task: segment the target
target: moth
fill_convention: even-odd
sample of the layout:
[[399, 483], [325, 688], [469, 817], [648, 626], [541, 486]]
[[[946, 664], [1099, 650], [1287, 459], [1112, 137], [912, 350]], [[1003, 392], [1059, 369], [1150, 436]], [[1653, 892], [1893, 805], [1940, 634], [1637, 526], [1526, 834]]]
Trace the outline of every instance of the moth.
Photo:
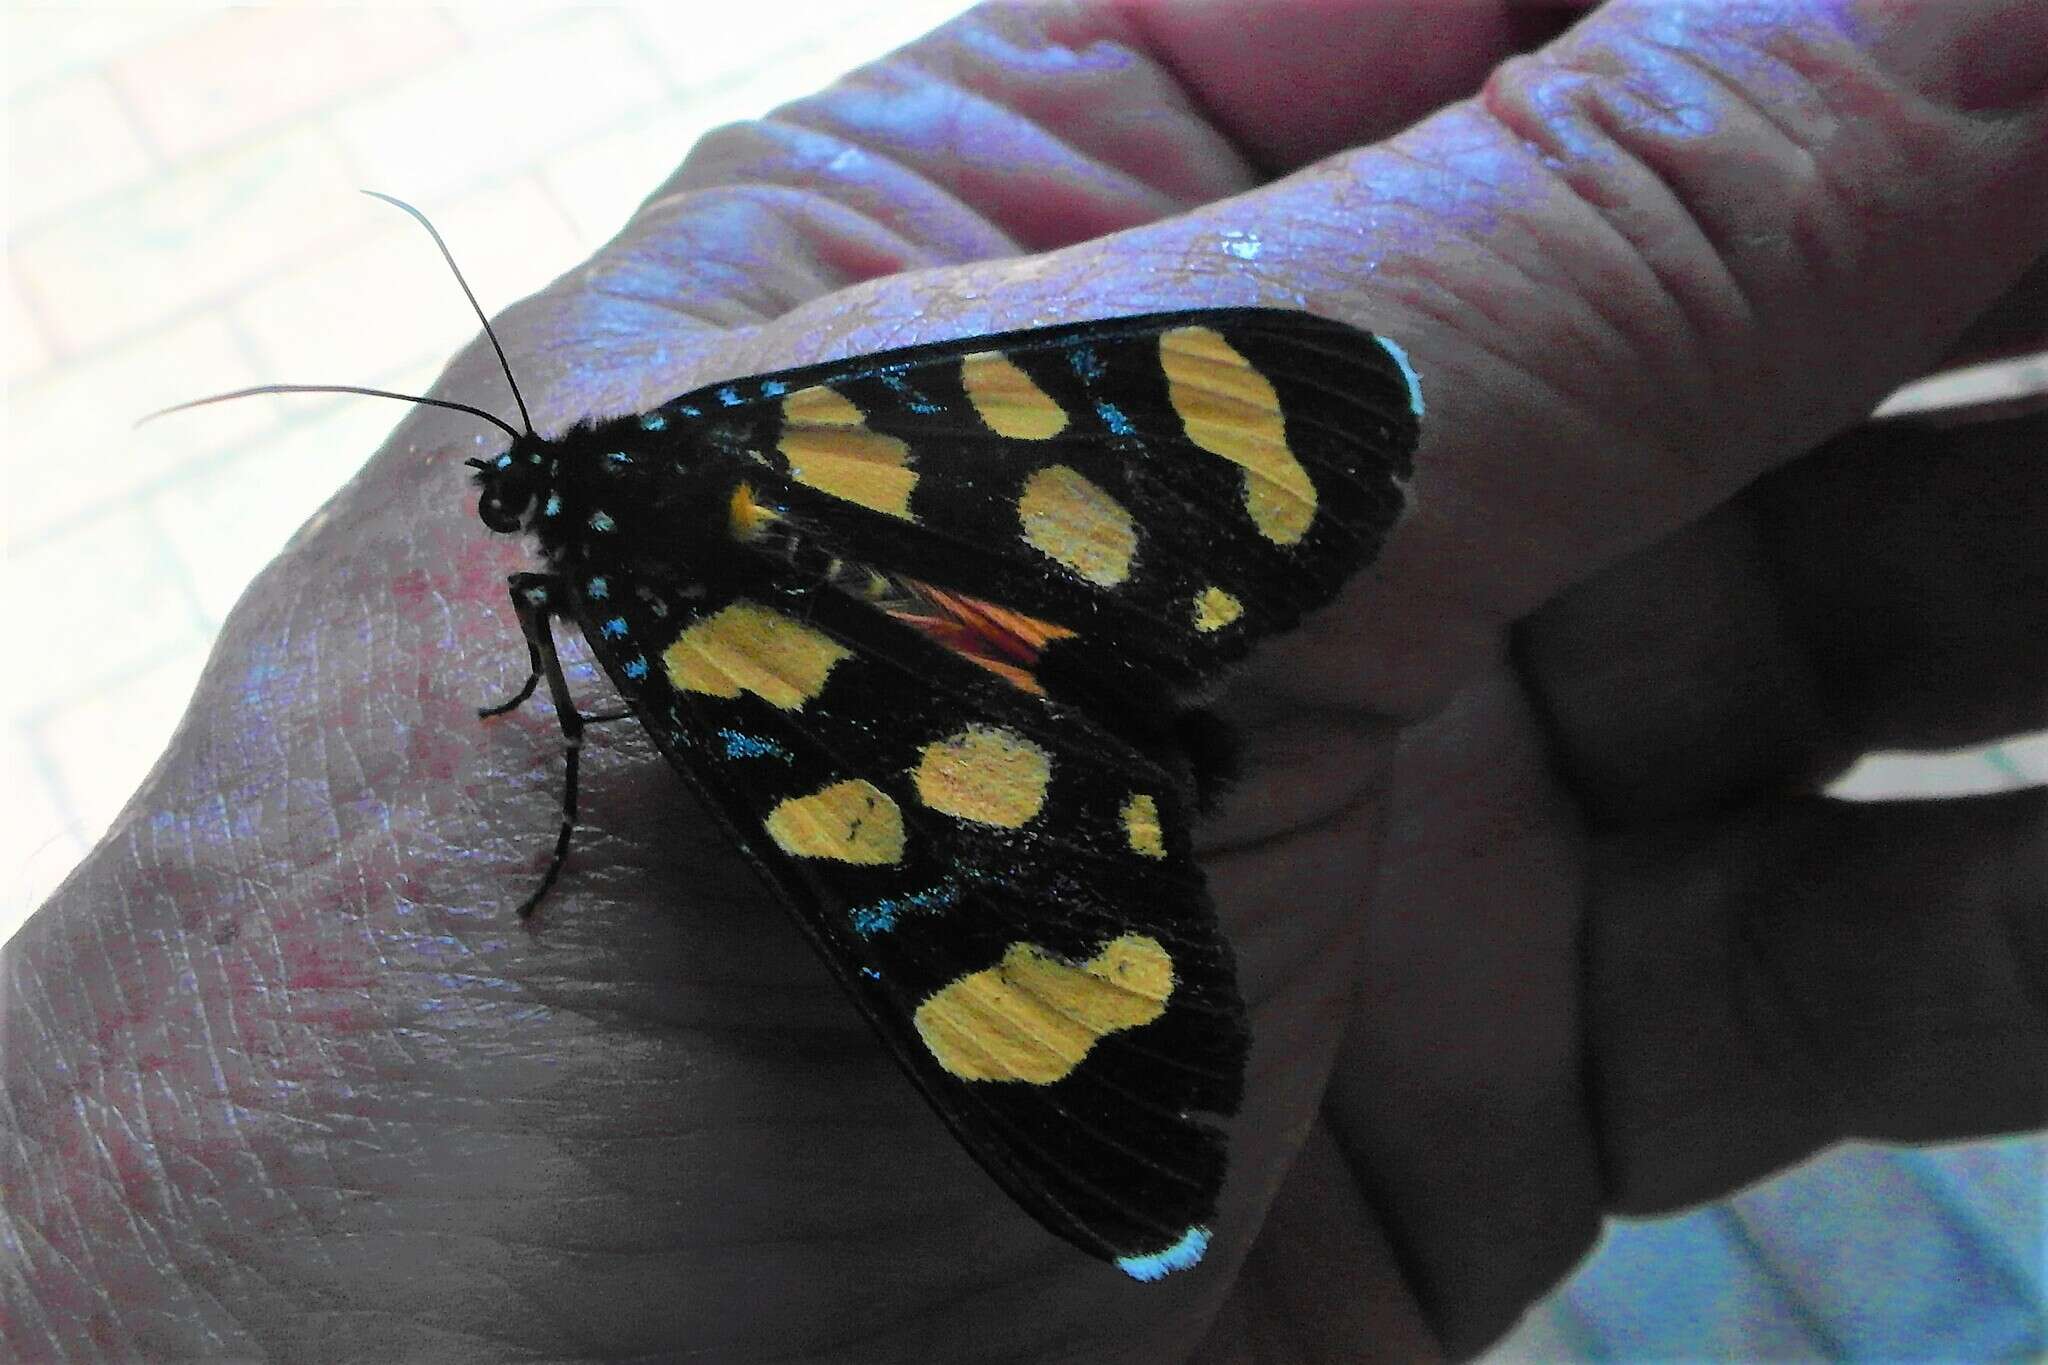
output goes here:
[[1415, 372], [1396, 343], [1302, 311], [1224, 307], [1115, 317], [919, 345], [711, 384], [638, 414], [585, 421], [552, 438], [467, 405], [342, 386], [267, 386], [220, 397], [314, 387], [405, 398], [472, 413], [511, 437], [502, 454], [472, 461], [484, 526], [532, 541], [541, 563], [508, 583], [531, 668], [502, 715], [546, 686], [565, 739], [567, 777], [556, 848], [525, 915], [557, 879], [575, 826], [582, 713], [555, 652], [554, 622], [573, 622], [631, 713], [773, 889], [897, 1060], [972, 1155], [1045, 1228], [1144, 1282], [1196, 1264], [1205, 1252], [1227, 1161], [1221, 1121], [1239, 1111], [1249, 1033], [1232, 957], [1192, 852], [1191, 828], [1218, 767], [1201, 703], [1259, 639], [1292, 627], [1370, 561], [1401, 512], [1424, 404]]

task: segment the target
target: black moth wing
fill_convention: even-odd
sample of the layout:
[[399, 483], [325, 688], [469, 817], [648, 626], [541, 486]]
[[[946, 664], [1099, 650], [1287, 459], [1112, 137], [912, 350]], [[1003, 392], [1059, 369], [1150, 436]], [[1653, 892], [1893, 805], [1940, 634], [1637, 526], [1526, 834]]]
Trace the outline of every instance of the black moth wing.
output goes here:
[[[1199, 1259], [1223, 1178], [1223, 1134], [1194, 1115], [1238, 1110], [1247, 1037], [1231, 954], [1192, 858], [1187, 802], [1170, 774], [1069, 707], [1026, 693], [835, 589], [727, 591], [691, 598], [591, 565], [573, 584], [575, 614], [603, 665], [665, 755], [717, 811], [914, 1080], [972, 1154], [1047, 1228], [1145, 1280]], [[964, 1007], [933, 1015], [931, 1001], [957, 997]]]
[[1191, 853], [1191, 768], [1173, 740], [1175, 714], [1257, 638], [1291, 626], [1371, 558], [1401, 509], [1422, 404], [1400, 350], [1362, 331], [1297, 312], [1227, 308], [1120, 318], [918, 346], [711, 385], [639, 415], [589, 427], [531, 458], [552, 472], [534, 527], [564, 590], [555, 610], [572, 617], [664, 754], [714, 807], [929, 1099], [979, 1161], [1046, 1227], [1145, 1280], [1199, 1261], [1224, 1176], [1225, 1139], [1203, 1116], [1237, 1112], [1248, 1036], [1231, 954]]
[[1075, 630], [1048, 647], [1039, 674], [1055, 696], [1192, 696], [1259, 637], [1290, 628], [1371, 558], [1401, 511], [1419, 426], [1420, 393], [1400, 351], [1371, 333], [1302, 312], [1271, 309], [1211, 309], [1124, 317], [915, 346], [706, 387], [656, 410], [693, 444], [762, 465], [777, 503], [804, 534], [838, 555], [1002, 605]]

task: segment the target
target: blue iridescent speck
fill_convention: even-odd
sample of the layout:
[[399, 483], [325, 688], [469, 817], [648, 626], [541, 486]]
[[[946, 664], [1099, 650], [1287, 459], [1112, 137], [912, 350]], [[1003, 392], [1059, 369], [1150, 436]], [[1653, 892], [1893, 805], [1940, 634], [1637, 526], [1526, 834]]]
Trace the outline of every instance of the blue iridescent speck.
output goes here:
[[614, 464], [631, 464], [631, 456], [624, 452], [612, 452], [607, 455], [607, 460]]
[[792, 756], [788, 751], [774, 741], [728, 728], [717, 731], [718, 737], [724, 742], [726, 757], [733, 759], [775, 758], [790, 762]]
[[1129, 436], [1135, 433], [1135, 426], [1116, 404], [1098, 400], [1096, 406], [1098, 414], [1111, 433], [1120, 436]]
[[644, 431], [659, 431], [664, 430], [667, 424], [666, 418], [659, 412], [649, 412], [639, 417], [639, 424]]
[[778, 397], [788, 391], [788, 386], [780, 381], [772, 380], [763, 380], [760, 385], [760, 393], [766, 397]]
[[596, 577], [589, 580], [586, 586], [586, 596], [593, 600], [603, 600], [608, 597], [609, 589], [607, 578], [601, 577]]
[[648, 671], [648, 667], [644, 658], [636, 657], [625, 664], [622, 670], [627, 677], [637, 680], [645, 677]]
[[722, 405], [735, 406], [740, 404], [742, 400], [736, 389], [730, 386], [719, 388], [716, 395]]
[[925, 415], [940, 412], [942, 407], [911, 385], [904, 370], [898, 366], [878, 371], [878, 376], [887, 388], [898, 396], [908, 410]]
[[558, 495], [551, 493], [543, 509], [543, 514], [550, 517], [558, 515], [561, 509], [561, 501]]
[[609, 638], [619, 638], [625, 636], [627, 632], [627, 623], [623, 618], [615, 617], [602, 623], [601, 634]]
[[1398, 344], [1383, 336], [1376, 338], [1389, 355], [1393, 358], [1401, 370], [1407, 385], [1411, 411], [1418, 419], [1424, 415], [1424, 404], [1419, 376], [1413, 367], [1405, 350]]
[[1083, 346], [1074, 346], [1068, 350], [1067, 355], [1070, 366], [1074, 373], [1085, 382], [1092, 382], [1102, 377], [1107, 368], [1091, 347]]
[[1207, 1228], [1197, 1225], [1190, 1227], [1176, 1243], [1158, 1252], [1117, 1258], [1116, 1264], [1130, 1276], [1142, 1282], [1156, 1281], [1173, 1272], [1189, 1268], [1198, 1263], [1206, 1251], [1210, 1235]]
[[588, 521], [591, 529], [601, 532], [608, 532], [615, 529], [615, 523], [606, 513], [599, 511], [593, 513]]
[[957, 883], [946, 881], [927, 889], [898, 898], [883, 898], [868, 906], [855, 907], [847, 913], [853, 929], [866, 938], [893, 929], [899, 914], [945, 910], [956, 904], [960, 895]]

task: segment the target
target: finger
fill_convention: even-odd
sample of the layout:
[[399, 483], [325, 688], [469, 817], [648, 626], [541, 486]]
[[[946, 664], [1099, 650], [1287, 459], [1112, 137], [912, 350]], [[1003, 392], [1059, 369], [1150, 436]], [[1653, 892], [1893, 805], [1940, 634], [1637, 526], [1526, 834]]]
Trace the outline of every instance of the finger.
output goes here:
[[1597, 825], [1639, 822], [1709, 807], [1740, 793], [1775, 787], [1816, 785], [1851, 759], [1853, 746], [1836, 734], [1823, 689], [1788, 617], [1752, 512], [1730, 507], [1684, 529], [1571, 589], [1516, 630], [1516, 657], [1552, 737], [1555, 760], [1587, 817]]
[[1619, 1211], [1644, 1214], [1716, 1197], [1843, 1138], [1936, 1142], [2020, 1130], [2048, 1116], [2048, 790], [1989, 797], [1870, 805], [1807, 799], [1756, 807], [1731, 817], [1602, 840], [1588, 932], [1590, 1070], [1611, 1202]]
[[959, 260], [1063, 245], [1158, 218], [1255, 183], [1252, 170], [1139, 42], [1120, 14], [1105, 5], [1000, 4], [979, 7], [915, 44], [852, 73], [821, 93], [707, 137], [671, 183], [679, 191], [748, 184], [788, 184], [871, 212], [942, 257]]
[[2039, 456], [2048, 446], [2048, 412], [2003, 421], [1951, 426], [1913, 422], [1883, 423], [1851, 434], [1761, 483], [1752, 499], [1789, 618], [1841, 734], [1856, 748], [1950, 748], [2048, 727], [2048, 575], [2042, 568], [2048, 542], [2048, 482], [2040, 478]]
[[[923, 267], [1010, 256], [1147, 222], [1255, 184], [1255, 173], [1145, 48], [1125, 17], [1107, 4], [988, 4], [811, 97], [706, 136], [596, 260], [545, 296], [501, 320], [518, 370], [545, 381], [536, 405], [546, 428], [592, 413], [640, 410], [721, 372], [771, 368], [789, 356], [744, 351], [745, 337], [732, 338], [717, 361], [709, 344], [720, 333], [743, 330], [854, 283]], [[451, 368], [443, 390], [464, 393], [495, 382], [489, 355], [474, 345]], [[565, 375], [561, 358], [574, 354], [579, 363]], [[447, 429], [428, 419], [419, 431]]]
[[1497, 628], [1588, 573], [1692, 520], [1770, 467], [1862, 417], [1882, 394], [1950, 348], [1967, 320], [2007, 289], [2048, 242], [2048, 99], [2018, 91], [2010, 109], [1974, 106], [1987, 89], [1896, 65], [1898, 25], [1916, 20], [1915, 41], [1956, 49], [1992, 37], [2048, 53], [2048, 11], [2026, 7], [1991, 20], [1978, 8], [1925, 0], [1840, 26], [1816, 0], [1757, 22], [1748, 7], [1623, 2], [1602, 9], [1538, 55], [1509, 63], [1479, 100], [1451, 107], [1385, 146], [1342, 155], [1259, 192], [1039, 260], [893, 278], [778, 320], [758, 336], [762, 348], [800, 359], [904, 340], [907, 319], [931, 312], [933, 333], [1188, 303], [1289, 302], [1372, 326], [1401, 340], [1416, 359], [1430, 403], [1410, 513], [1340, 639], [1317, 638], [1326, 674], [1402, 713], [1440, 702], [1445, 681], [1480, 665]]
[[1562, 24], [1555, 9], [1532, 10], [1494, 0], [1410, 10], [1350, 2], [1305, 6], [1285, 0], [1249, 5], [988, 4], [815, 96], [706, 138], [666, 189], [673, 194], [735, 186], [788, 186], [858, 209], [924, 249], [929, 260], [967, 260], [1073, 243], [1244, 190], [1264, 177], [1240, 146], [1265, 165], [1287, 168], [1322, 153], [1379, 137], [1474, 89], [1493, 64]]
[[1472, 1354], [1503, 1333], [1581, 1258], [1597, 1237], [1601, 1186], [1596, 1147], [1585, 1117], [1577, 947], [1583, 838], [1576, 813], [1548, 775], [1545, 744], [1513, 675], [1501, 666], [1402, 738], [1391, 790], [1391, 819], [1365, 933], [1353, 1013], [1324, 1101], [1324, 1119], [1424, 1319], [1454, 1356]]
[[1466, 0], [1398, 6], [1352, 0], [1306, 5], [1296, 0], [1201, 0], [1163, 5], [1129, 4], [1123, 11], [1161, 63], [1174, 73], [1221, 129], [1261, 167], [1287, 171], [1322, 156], [1385, 137], [1441, 105], [1476, 90], [1496, 63], [1553, 37], [1589, 5], [1528, 5], [1506, 0]]
[[1362, 1198], [1353, 1174], [1326, 1126], [1312, 1127], [1274, 1200], [1248, 1257], [1193, 1360], [1198, 1365], [1248, 1361], [1334, 1362], [1394, 1361], [1412, 1363], [1444, 1359], [1444, 1343], [1432, 1333], [1402, 1277], [1372, 1208]]
[[[743, 329], [856, 282], [929, 266], [983, 260], [1085, 240], [1249, 189], [1261, 176], [1230, 141], [1238, 133], [1289, 136], [1283, 126], [1219, 127], [1185, 81], [1210, 89], [1290, 71], [1291, 97], [1262, 106], [1311, 121], [1338, 110], [1348, 141], [1393, 128], [1470, 90], [1487, 67], [1535, 33], [1523, 7], [1482, 0], [1469, 9], [1400, 19], [1379, 5], [1265, 6], [1236, 15], [1221, 9], [1187, 17], [1107, 4], [988, 4], [810, 98], [707, 136], [599, 257], [541, 306], [517, 310], [505, 320], [520, 371], [550, 373], [570, 351], [582, 362], [558, 396], [542, 396], [543, 423], [646, 406], [712, 375], [709, 341], [719, 330]], [[475, 347], [449, 373], [451, 392], [480, 387], [491, 367]], [[767, 368], [788, 356], [726, 348], [725, 371]], [[1296, 42], [1305, 22], [1325, 31], [1308, 47]]]
[[1736, 504], [1580, 584], [1518, 629], [1518, 655], [1579, 801], [1597, 822], [1636, 822], [1720, 804], [1760, 790], [1817, 784], [1872, 748], [1952, 748], [2048, 725], [2048, 580], [2040, 571], [2040, 546], [2048, 541], [2048, 492], [2034, 466], [2048, 432], [2048, 415], [1954, 427], [1899, 421], [1862, 427], [1766, 480]]
[[2010, 290], [1974, 321], [1944, 361], [1949, 365], [1975, 364], [2020, 357], [2048, 350], [2048, 257], [2039, 258]]

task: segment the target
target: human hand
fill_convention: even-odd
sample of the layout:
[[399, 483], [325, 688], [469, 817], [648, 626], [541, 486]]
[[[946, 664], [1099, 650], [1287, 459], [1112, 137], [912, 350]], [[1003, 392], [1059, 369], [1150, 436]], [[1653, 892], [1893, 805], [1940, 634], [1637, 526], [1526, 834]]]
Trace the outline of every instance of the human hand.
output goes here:
[[[8, 950], [6, 1214], [25, 1253], [15, 1351], [321, 1355], [465, 1354], [1087, 1358], [1406, 1356], [1478, 1348], [1571, 1267], [1609, 1210], [1647, 1211], [1726, 1192], [1841, 1136], [1956, 1137], [2042, 1121], [2042, 795], [1850, 809], [1812, 797], [1816, 783], [1862, 749], [1979, 739], [2044, 724], [2048, 703], [2039, 422], [1855, 431], [1810, 457], [1894, 384], [1993, 337], [1987, 318], [2028, 318], [2048, 229], [2048, 82], [2013, 65], [2048, 46], [2038, 10], [1928, 3], [1850, 8], [1764, 7], [1620, 5], [1385, 145], [1361, 147], [1474, 88], [1519, 36], [1501, 15], [1288, 5], [986, 12], [780, 116], [709, 138], [598, 261], [507, 314], [502, 330], [540, 425], [647, 406], [702, 381], [904, 342], [1156, 307], [1284, 302], [1393, 335], [1417, 359], [1430, 403], [1408, 520], [1342, 603], [1267, 650], [1235, 691], [1248, 774], [1209, 835], [1209, 872], [1253, 1008], [1254, 1056], [1223, 1220], [1202, 1269], [1141, 1287], [1042, 1233], [953, 1145], [680, 784], [628, 726], [593, 742], [578, 851], [533, 933], [512, 920], [550, 837], [561, 753], [545, 709], [482, 725], [472, 714], [524, 672], [501, 586], [524, 556], [475, 524], [460, 461], [492, 438], [443, 413], [419, 413], [259, 582], [232, 619], [174, 747], [102, 846]], [[440, 392], [504, 409], [495, 363], [473, 348]]]

